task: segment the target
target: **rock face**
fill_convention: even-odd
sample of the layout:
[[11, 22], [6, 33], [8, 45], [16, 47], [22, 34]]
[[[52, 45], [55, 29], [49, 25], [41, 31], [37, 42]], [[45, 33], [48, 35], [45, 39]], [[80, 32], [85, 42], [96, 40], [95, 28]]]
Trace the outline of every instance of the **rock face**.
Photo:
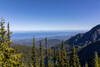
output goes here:
[[100, 40], [100, 24], [94, 27], [89, 31], [85, 33], [77, 34], [77, 35], [70, 38], [70, 39], [66, 41], [64, 42], [70, 45], [83, 45], [88, 44], [92, 42], [94, 42], [98, 40]]

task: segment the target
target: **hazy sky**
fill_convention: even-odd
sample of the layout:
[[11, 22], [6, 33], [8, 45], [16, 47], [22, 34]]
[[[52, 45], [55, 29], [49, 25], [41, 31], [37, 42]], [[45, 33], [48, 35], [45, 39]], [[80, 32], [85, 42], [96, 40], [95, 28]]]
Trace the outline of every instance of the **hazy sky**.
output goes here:
[[11, 25], [11, 29], [14, 31], [20, 31], [25, 30], [23, 31], [40, 30], [87, 30], [100, 23], [100, 0], [0, 0], [0, 17], [4, 17], [9, 21]]

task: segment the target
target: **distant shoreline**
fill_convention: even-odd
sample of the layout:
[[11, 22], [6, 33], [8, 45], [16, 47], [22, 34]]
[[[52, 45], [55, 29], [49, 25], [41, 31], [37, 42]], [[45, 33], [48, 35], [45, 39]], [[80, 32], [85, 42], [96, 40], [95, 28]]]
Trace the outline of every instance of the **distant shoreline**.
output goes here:
[[34, 37], [38, 38], [51, 37], [56, 37], [69, 36], [74, 35], [79, 33], [83, 33], [87, 31], [25, 31], [27, 32], [23, 31], [21, 32], [13, 32], [11, 36], [12, 36], [12, 40], [16, 40], [17, 38], [17, 40], [24, 39], [30, 39]]

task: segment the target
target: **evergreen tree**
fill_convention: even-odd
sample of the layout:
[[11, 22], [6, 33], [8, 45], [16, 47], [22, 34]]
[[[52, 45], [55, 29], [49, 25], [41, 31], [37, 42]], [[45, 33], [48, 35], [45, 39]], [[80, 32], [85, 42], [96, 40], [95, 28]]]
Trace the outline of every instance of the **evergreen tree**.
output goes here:
[[54, 48], [54, 67], [57, 67], [57, 63], [56, 65], [57, 61], [56, 50], [56, 48]]
[[52, 56], [51, 52], [52, 52], [50, 47], [49, 46], [48, 44], [48, 66], [51, 67], [52, 63], [51, 62]]
[[99, 66], [98, 61], [98, 55], [96, 51], [94, 54], [93, 65], [93, 67], [99, 67], [98, 64]]
[[[16, 52], [10, 45], [10, 41], [11, 43], [10, 39], [10, 35], [11, 34], [7, 35], [7, 32], [4, 25], [5, 22], [4, 19], [1, 19], [0, 24], [0, 66], [3, 67], [22, 67], [22, 63], [21, 65], [20, 60], [21, 54], [17, 54], [14, 52]], [[8, 40], [7, 36], [8, 37], [9, 35], [9, 42]], [[9, 33], [10, 31], [8, 27]]]
[[68, 55], [67, 57], [66, 55], [65, 63], [65, 67], [69, 67]]
[[37, 67], [37, 58], [36, 49], [35, 42], [35, 38], [33, 38], [33, 42], [32, 53], [32, 61], [33, 67]]
[[64, 47], [64, 41], [62, 41], [61, 52], [61, 67], [69, 67], [69, 63], [67, 55], [66, 56], [66, 51]]
[[11, 35], [9, 23], [8, 22], [7, 29], [7, 37], [8, 45], [12, 44], [13, 43], [9, 40], [11, 40], [11, 36], [9, 35]]
[[46, 52], [45, 63], [45, 67], [49, 67], [48, 62], [48, 49], [47, 38], [45, 38], [45, 44]]
[[48, 60], [51, 60], [52, 57], [51, 52], [52, 52], [50, 47], [49, 46], [48, 44]]
[[64, 64], [65, 55], [64, 44], [63, 40], [62, 42], [61, 49], [61, 67], [64, 67], [65, 63]]
[[43, 51], [41, 41], [40, 39], [40, 58], [41, 56], [40, 63], [40, 67], [43, 67]]
[[77, 55], [76, 53], [76, 65], [77, 67], [81, 67], [78, 56]]
[[85, 66], [86, 67], [88, 67], [88, 63], [86, 61]]
[[60, 49], [58, 49], [57, 54], [57, 67], [61, 67], [61, 53]]
[[70, 67], [80, 67], [79, 59], [76, 53], [75, 47], [73, 45], [72, 47], [72, 51], [70, 59]]

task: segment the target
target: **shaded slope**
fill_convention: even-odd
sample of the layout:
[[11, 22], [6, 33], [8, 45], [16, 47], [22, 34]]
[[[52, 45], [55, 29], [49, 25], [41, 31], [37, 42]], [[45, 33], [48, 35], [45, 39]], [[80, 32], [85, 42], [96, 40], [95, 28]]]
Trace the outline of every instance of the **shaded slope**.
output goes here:
[[99, 57], [100, 57], [100, 41], [97, 41], [93, 43], [88, 45], [81, 50], [78, 54], [79, 54], [80, 61], [83, 66], [87, 60], [87, 63], [88, 61], [90, 66], [88, 67], [91, 67], [92, 62], [94, 53], [96, 51], [97, 52]]

